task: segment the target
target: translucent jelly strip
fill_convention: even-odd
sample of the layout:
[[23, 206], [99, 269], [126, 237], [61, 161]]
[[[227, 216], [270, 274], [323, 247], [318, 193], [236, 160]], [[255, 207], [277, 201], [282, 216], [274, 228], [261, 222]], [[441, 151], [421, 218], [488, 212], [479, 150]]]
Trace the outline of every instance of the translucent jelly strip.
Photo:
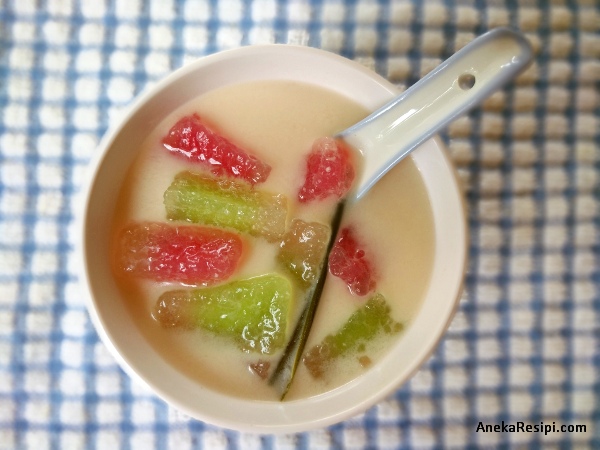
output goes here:
[[270, 166], [239, 147], [206, 125], [197, 113], [182, 118], [174, 125], [162, 141], [165, 148], [171, 152], [209, 169], [214, 174], [220, 176], [225, 175], [244, 180], [252, 184], [264, 182], [267, 178], [271, 170]]
[[247, 184], [228, 179], [221, 179], [189, 172], [180, 172], [164, 194], [164, 202], [169, 220], [181, 220], [235, 229], [253, 236], [261, 236], [270, 241], [275, 241], [281, 238], [285, 231], [287, 212], [287, 202], [284, 196], [272, 194], [254, 189]]
[[303, 357], [303, 362], [313, 377], [318, 378], [322, 376], [330, 363], [335, 359], [351, 352], [360, 352], [365, 350], [366, 344], [380, 334], [394, 334], [402, 330], [402, 324], [395, 321], [390, 315], [390, 308], [382, 294], [375, 294], [367, 303], [353, 313], [345, 324], [334, 334], [330, 334], [319, 344], [311, 348]]
[[201, 328], [222, 336], [230, 338], [244, 351], [271, 354], [285, 345], [286, 333], [293, 292], [292, 287], [288, 279], [277, 274], [267, 274], [261, 276], [240, 280], [209, 288], [167, 291], [161, 295], [156, 304], [153, 313], [154, 318], [166, 328]]
[[176, 225], [158, 222], [140, 222], [129, 224], [120, 233], [116, 253], [116, 264], [120, 273], [156, 281], [181, 282], [196, 285], [207, 285], [226, 280], [235, 270], [242, 255], [243, 247], [242, 239], [235, 233], [217, 228], [193, 225]]
[[322, 269], [326, 251], [330, 236], [331, 230], [329, 226], [316, 222], [306, 222], [300, 219], [294, 219], [291, 224], [289, 229], [285, 234], [281, 243], [277, 257], [279, 262], [287, 271], [291, 273], [301, 286], [305, 288], [316, 282]]

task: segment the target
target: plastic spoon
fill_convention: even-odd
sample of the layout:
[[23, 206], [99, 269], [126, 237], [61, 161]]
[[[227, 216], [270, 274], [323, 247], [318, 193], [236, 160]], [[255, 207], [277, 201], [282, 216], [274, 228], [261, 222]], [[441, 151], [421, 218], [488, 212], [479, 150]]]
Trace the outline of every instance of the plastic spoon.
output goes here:
[[[497, 28], [475, 39], [403, 93], [362, 121], [340, 133], [337, 138], [342, 139], [361, 153], [363, 157], [363, 169], [355, 182], [353, 191], [347, 196], [346, 201], [355, 201], [363, 197], [374, 184], [396, 164], [426, 140], [445, 127], [452, 121], [480, 103], [524, 70], [534, 58], [532, 48], [523, 35], [506, 28]], [[307, 306], [300, 319], [292, 337], [270, 381], [275, 386], [280, 390], [282, 400], [288, 391], [310, 329], [327, 274], [326, 262], [341, 221], [345, 201], [340, 201], [331, 225], [332, 233], [320, 277], [310, 295]]]

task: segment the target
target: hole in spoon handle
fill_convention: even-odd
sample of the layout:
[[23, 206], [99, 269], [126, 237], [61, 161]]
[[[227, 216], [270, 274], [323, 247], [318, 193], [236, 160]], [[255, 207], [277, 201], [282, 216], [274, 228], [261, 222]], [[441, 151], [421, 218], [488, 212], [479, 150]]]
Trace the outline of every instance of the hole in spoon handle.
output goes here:
[[460, 88], [463, 90], [468, 90], [474, 87], [476, 82], [476, 78], [473, 74], [467, 73], [463, 73], [458, 79], [458, 83]]

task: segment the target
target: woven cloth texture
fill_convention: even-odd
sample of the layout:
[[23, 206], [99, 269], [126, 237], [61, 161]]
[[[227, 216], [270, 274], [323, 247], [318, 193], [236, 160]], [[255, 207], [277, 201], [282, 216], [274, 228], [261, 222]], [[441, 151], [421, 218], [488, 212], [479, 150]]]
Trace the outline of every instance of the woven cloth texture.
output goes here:
[[[600, 448], [600, 209], [600, 4], [596, 1], [421, 1], [236, 0], [210, 1], [142, 0], [0, 0], [0, 449], [296, 449], [497, 448]], [[84, 181], [85, 171], [106, 128], [117, 122], [136, 95], [187, 62], [224, 49], [259, 43], [291, 43], [322, 48], [361, 62], [399, 86], [409, 86], [476, 36], [499, 25], [524, 31], [536, 51], [536, 62], [521, 76], [474, 111], [456, 121], [442, 134], [464, 187], [470, 229], [469, 264], [463, 297], [447, 334], [425, 365], [391, 396], [359, 416], [328, 428], [300, 434], [279, 436], [242, 434], [214, 427], [182, 415], [126, 376], [100, 341], [87, 315], [78, 281], [76, 197]], [[495, 424], [508, 423], [586, 425], [586, 432], [477, 432], [478, 423]]]

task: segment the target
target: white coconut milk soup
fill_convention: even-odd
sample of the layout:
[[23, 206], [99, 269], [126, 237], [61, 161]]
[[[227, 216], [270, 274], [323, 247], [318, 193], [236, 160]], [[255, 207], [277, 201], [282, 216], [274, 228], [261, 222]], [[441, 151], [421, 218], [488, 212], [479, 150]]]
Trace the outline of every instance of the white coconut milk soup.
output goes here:
[[[162, 197], [176, 174], [182, 171], [203, 172], [198, 166], [165, 150], [161, 140], [181, 117], [195, 113], [219, 127], [219, 133], [272, 167], [269, 178], [254, 189], [286, 195], [288, 207], [287, 224], [295, 218], [329, 224], [337, 199], [304, 203], [297, 201], [297, 193], [304, 180], [306, 157], [314, 140], [323, 136], [331, 136], [365, 117], [368, 112], [350, 100], [315, 86], [293, 82], [269, 81], [236, 85], [218, 89], [193, 100], [173, 113], [148, 136], [121, 192], [113, 229], [115, 248], [118, 234], [129, 223], [147, 221], [168, 222]], [[409, 157], [396, 166], [360, 202], [346, 206], [341, 226], [353, 226], [376, 273], [376, 292], [384, 296], [391, 309], [392, 318], [406, 327], [419, 307], [428, 282], [433, 262], [434, 247], [432, 215], [426, 191], [418, 170]], [[202, 385], [236, 396], [262, 400], [278, 400], [279, 396], [268, 381], [249, 368], [259, 363], [272, 374], [283, 352], [283, 348], [270, 355], [244, 351], [226, 338], [201, 329], [164, 328], [152, 315], [159, 295], [166, 291], [193, 287], [132, 277], [117, 273], [116, 278], [129, 310], [143, 334], [158, 352], [173, 366]], [[286, 401], [318, 394], [334, 388], [360, 375], [374, 365], [396, 339], [403, 339], [401, 332], [372, 339], [359, 354], [352, 352], [336, 359], [320, 377], [316, 378], [300, 363]], [[330, 334], [336, 333], [354, 312], [363, 306], [372, 295], [360, 296], [352, 295], [342, 280], [329, 274], [305, 350], [309, 350]], [[280, 243], [241, 234], [244, 244], [242, 259], [230, 280], [243, 279], [270, 273], [290, 277], [276, 262]], [[295, 297], [286, 333], [289, 338], [303, 306], [303, 295], [295, 288]]]

